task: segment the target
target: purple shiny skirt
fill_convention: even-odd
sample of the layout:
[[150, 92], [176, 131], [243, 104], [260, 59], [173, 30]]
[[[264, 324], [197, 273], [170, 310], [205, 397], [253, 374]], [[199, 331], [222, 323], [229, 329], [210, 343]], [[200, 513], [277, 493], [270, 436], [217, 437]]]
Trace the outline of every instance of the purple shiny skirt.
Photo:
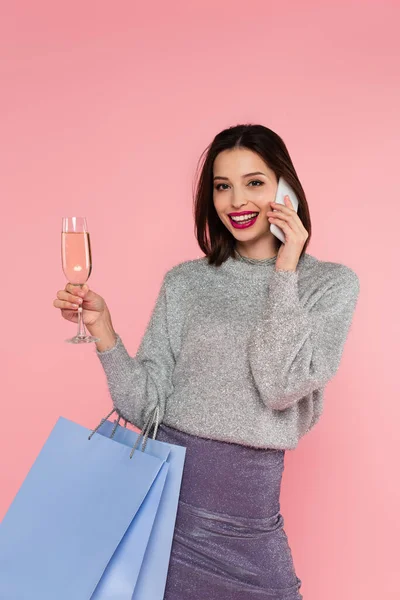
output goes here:
[[296, 576], [291, 551], [283, 525], [279, 499], [284, 463], [285, 450], [271, 449], [257, 449], [235, 444], [202, 438], [185, 433], [161, 424], [158, 429], [157, 440], [186, 446], [186, 456], [164, 600], [303, 600], [300, 592], [301, 580]]

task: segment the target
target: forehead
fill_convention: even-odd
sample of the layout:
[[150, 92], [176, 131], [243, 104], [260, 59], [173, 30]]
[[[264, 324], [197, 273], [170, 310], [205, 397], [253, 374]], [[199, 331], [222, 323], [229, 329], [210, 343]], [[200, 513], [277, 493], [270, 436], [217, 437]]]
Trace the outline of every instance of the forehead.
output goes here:
[[240, 176], [250, 172], [259, 171], [273, 177], [274, 173], [258, 154], [246, 148], [235, 148], [222, 151], [217, 156], [214, 162], [213, 171], [214, 176]]

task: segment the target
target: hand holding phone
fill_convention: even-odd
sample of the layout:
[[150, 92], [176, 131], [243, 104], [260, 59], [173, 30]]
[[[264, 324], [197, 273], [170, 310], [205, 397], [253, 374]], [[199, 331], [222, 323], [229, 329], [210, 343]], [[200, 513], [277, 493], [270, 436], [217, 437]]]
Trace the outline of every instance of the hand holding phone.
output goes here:
[[[284, 198], [287, 194], [288, 195], [295, 211], [298, 212], [298, 208], [299, 202], [297, 197], [294, 191], [290, 185], [286, 181], [283, 177], [280, 177], [278, 183], [275, 199], [274, 201], [278, 204], [285, 205]], [[270, 232], [285, 244], [285, 236], [283, 230], [275, 224], [271, 222], [270, 227]]]

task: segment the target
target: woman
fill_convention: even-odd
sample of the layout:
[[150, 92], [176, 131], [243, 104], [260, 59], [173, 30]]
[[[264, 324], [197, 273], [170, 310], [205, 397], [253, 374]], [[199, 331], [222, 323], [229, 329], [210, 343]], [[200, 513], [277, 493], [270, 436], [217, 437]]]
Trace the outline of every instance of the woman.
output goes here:
[[[106, 375], [112, 400], [120, 416], [140, 428], [157, 403], [160, 408], [160, 427], [157, 439], [186, 446], [187, 452], [164, 600], [252, 600], [298, 600], [302, 597], [280, 511], [279, 499], [285, 451], [296, 447], [300, 438], [314, 426], [322, 412], [324, 387], [337, 371], [359, 292], [359, 279], [353, 270], [343, 264], [322, 261], [305, 252], [311, 236], [311, 224], [306, 197], [283, 140], [275, 133], [262, 125], [240, 125], [220, 132], [206, 150], [195, 194], [195, 222], [198, 243], [205, 256], [177, 264], [165, 274], [155, 306], [136, 356], [131, 357], [113, 327], [109, 310], [104, 300], [86, 286], [81, 290], [71, 284], [58, 293], [54, 304], [69, 321], [77, 322], [77, 306], [82, 305], [84, 322], [91, 334], [101, 338], [95, 348]], [[279, 176], [283, 176], [296, 193], [300, 202], [297, 214], [287, 196], [284, 205], [274, 204]], [[285, 244], [276, 238], [269, 229], [273, 222], [284, 231]], [[247, 226], [239, 225], [240, 213], [253, 214]]]

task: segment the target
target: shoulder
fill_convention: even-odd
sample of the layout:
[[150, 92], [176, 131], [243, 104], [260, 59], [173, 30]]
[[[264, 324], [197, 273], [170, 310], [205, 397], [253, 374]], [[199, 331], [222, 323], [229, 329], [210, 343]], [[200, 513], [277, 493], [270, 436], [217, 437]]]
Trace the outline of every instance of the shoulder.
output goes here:
[[209, 267], [205, 255], [204, 257], [183, 261], [168, 269], [165, 274], [164, 279], [167, 285], [179, 286], [181, 284], [186, 286], [192, 282], [197, 281], [209, 271]]
[[319, 286], [327, 288], [340, 288], [346, 291], [350, 290], [357, 296], [360, 289], [360, 280], [358, 275], [354, 269], [347, 265], [342, 263], [330, 261], [326, 261], [319, 259], [311, 254], [305, 253], [303, 257], [300, 273], [301, 278], [309, 285], [313, 281]]

